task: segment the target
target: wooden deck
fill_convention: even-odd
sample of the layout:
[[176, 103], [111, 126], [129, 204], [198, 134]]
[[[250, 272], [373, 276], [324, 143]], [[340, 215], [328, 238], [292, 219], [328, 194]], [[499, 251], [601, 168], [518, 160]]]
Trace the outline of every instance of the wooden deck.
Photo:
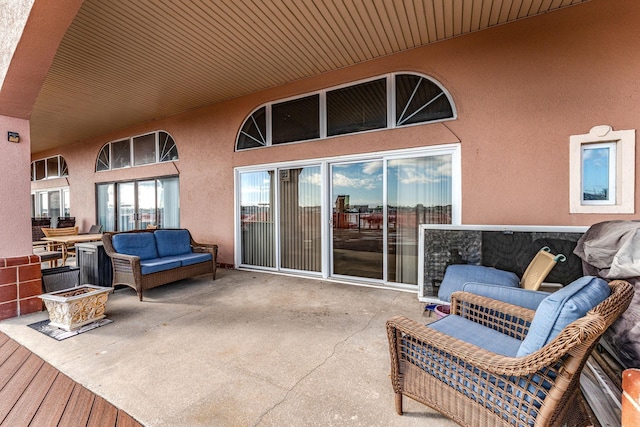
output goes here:
[[42, 359], [4, 334], [0, 332], [0, 426], [64, 426], [137, 427], [142, 425], [130, 416], [60, 372]]

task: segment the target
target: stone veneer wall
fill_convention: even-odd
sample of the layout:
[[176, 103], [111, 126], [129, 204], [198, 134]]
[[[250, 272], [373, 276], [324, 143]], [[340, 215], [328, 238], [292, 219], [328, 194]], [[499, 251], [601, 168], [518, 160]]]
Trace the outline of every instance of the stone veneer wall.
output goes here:
[[42, 292], [42, 277], [40, 261], [39, 257], [35, 255], [27, 255], [18, 257], [0, 258], [0, 320], [24, 315], [35, 312], [42, 311], [43, 307], [42, 300], [38, 297]]

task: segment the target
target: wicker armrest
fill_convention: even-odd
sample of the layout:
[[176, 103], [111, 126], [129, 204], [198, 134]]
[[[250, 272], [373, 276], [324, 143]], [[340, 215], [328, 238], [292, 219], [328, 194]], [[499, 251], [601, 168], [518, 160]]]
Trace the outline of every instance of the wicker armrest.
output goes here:
[[563, 354], [566, 354], [567, 344], [552, 346], [551, 344], [536, 352], [524, 357], [510, 357], [494, 353], [430, 328], [412, 320], [401, 316], [391, 318], [387, 322], [387, 329], [391, 347], [397, 349], [397, 354], [391, 358], [402, 359], [404, 354], [413, 353], [414, 355], [430, 353], [438, 355], [444, 359], [454, 361], [464, 361], [465, 365], [473, 366], [481, 371], [496, 375], [512, 375], [519, 376], [533, 374], [549, 365], [550, 361], [560, 360]]

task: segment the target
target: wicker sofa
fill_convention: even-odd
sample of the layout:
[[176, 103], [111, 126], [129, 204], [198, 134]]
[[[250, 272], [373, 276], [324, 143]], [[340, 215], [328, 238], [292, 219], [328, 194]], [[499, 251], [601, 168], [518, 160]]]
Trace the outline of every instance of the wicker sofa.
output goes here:
[[210, 273], [215, 281], [217, 260], [217, 244], [206, 244], [195, 242], [187, 229], [161, 229], [156, 231], [138, 230], [116, 233], [105, 233], [102, 238], [105, 251], [111, 259], [113, 274], [113, 286], [120, 285], [126, 285], [136, 290], [140, 301], [142, 301], [144, 291], [158, 286], [198, 275]]
[[608, 283], [600, 278], [586, 276], [552, 294], [509, 287], [472, 283], [452, 295], [451, 314], [427, 326], [400, 316], [388, 320], [387, 327], [391, 360], [391, 380], [396, 396], [396, 411], [402, 415], [402, 397], [407, 396], [441, 412], [461, 425], [470, 426], [529, 426], [586, 425], [587, 419], [579, 398], [579, 377], [585, 362], [599, 338], [611, 324], [628, 306], [633, 296], [633, 289], [628, 282], [619, 280]]

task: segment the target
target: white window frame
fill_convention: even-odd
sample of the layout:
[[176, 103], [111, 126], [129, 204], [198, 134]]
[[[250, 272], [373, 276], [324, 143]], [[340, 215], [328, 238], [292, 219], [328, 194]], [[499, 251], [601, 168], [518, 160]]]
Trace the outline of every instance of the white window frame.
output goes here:
[[[570, 135], [570, 213], [595, 213], [618, 214], [635, 214], [635, 129], [614, 131], [611, 126], [606, 125], [592, 127], [588, 134]], [[583, 155], [585, 150], [610, 147], [609, 176], [609, 186], [610, 192], [608, 200], [597, 201], [583, 200]]]

